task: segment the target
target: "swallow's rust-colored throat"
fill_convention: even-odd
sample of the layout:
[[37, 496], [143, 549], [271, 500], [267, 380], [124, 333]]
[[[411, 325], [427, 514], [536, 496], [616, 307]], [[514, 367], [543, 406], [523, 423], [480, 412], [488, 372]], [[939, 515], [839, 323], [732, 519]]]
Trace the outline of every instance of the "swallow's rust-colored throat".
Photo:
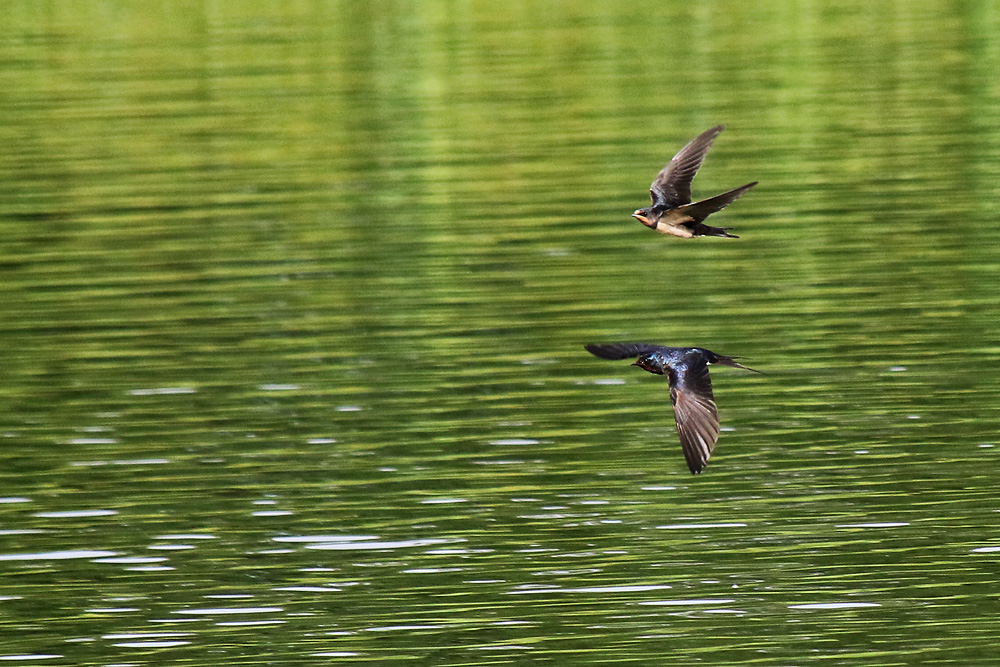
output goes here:
[[639, 211], [635, 211], [632, 215], [632, 217], [638, 220], [643, 224], [648, 227], [655, 228], [656, 224], [655, 222], [651, 221], [644, 215]]

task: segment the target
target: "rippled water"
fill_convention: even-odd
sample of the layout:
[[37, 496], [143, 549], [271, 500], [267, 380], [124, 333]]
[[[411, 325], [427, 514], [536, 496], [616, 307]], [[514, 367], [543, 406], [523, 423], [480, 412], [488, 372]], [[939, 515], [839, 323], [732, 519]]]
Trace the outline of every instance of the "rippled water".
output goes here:
[[[648, 3], [620, 9], [607, 3], [374, 3], [122, 5], [118, 3], [21, 4], [0, 27], [2, 178], [0, 213], [4, 355], [0, 508], [0, 660], [34, 664], [98, 665], [355, 663], [441, 665], [562, 664], [985, 664], [993, 659], [1000, 531], [997, 479], [1000, 145], [998, 12], [989, 5], [856, 3], [795, 8], [785, 3]], [[712, 370], [724, 431], [709, 467], [696, 478], [683, 465], [663, 379], [586, 354], [585, 342], [629, 339], [699, 346], [740, 357], [767, 375]], [[658, 168], [689, 138], [720, 121], [727, 124], [693, 186], [697, 197], [759, 179], [758, 187], [717, 217], [741, 239], [665, 239], [630, 219]]]

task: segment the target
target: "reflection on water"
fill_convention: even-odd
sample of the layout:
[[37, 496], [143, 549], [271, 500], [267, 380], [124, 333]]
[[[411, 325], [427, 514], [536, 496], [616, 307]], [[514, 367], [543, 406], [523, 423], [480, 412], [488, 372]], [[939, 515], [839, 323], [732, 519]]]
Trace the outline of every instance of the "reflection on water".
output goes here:
[[[996, 471], [998, 227], [997, 11], [984, 6], [849, 4], [840, 8], [652, 3], [627, 10], [593, 3], [393, 7], [331, 4], [134, 9], [99, 2], [13, 9], [0, 31], [5, 96], [0, 97], [4, 369], [0, 523], [0, 659], [31, 664], [295, 663], [315, 661], [434, 664], [799, 664], [805, 656], [854, 665], [924, 662], [979, 664], [992, 653], [997, 552]], [[663, 379], [595, 363], [582, 344], [615, 338], [699, 346], [742, 357], [769, 374], [752, 383], [714, 377], [725, 432], [707, 473], [692, 478], [683, 467]], [[721, 121], [729, 126], [694, 190], [714, 193], [746, 176], [761, 183], [726, 215], [741, 239], [665, 240], [632, 220], [650, 179], [682, 141]]]

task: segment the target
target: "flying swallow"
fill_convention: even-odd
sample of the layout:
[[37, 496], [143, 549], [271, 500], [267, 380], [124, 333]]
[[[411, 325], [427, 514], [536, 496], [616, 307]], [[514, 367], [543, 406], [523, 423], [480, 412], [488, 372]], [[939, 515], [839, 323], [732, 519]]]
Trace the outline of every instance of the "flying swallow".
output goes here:
[[617, 342], [600, 344], [589, 344], [584, 347], [597, 357], [614, 360], [636, 357], [634, 365], [654, 374], [667, 375], [676, 424], [683, 452], [690, 470], [694, 474], [699, 473], [705, 466], [719, 437], [719, 421], [708, 369], [708, 364], [719, 364], [756, 372], [760, 372], [737, 363], [733, 358], [719, 355], [703, 348], [689, 348], [669, 347], [646, 343]]
[[661, 233], [687, 238], [698, 236], [738, 237], [727, 232], [728, 228], [715, 227], [704, 224], [704, 220], [711, 214], [721, 210], [737, 199], [758, 182], [752, 182], [721, 194], [697, 202], [691, 203], [691, 184], [715, 139], [724, 130], [724, 125], [718, 125], [700, 134], [681, 149], [659, 173], [650, 188], [651, 206], [637, 210], [631, 215], [647, 226]]

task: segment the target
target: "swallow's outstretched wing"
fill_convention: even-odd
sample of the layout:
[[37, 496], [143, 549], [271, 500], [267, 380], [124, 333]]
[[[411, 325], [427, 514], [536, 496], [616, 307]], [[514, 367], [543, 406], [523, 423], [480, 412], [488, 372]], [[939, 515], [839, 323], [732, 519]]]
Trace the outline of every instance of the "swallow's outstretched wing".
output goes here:
[[683, 452], [691, 473], [699, 473], [708, 462], [719, 436], [719, 421], [707, 364], [705, 358], [699, 357], [685, 364], [673, 367], [669, 370], [670, 393], [677, 428]]
[[635, 358], [648, 353], [667, 349], [663, 346], [649, 343], [627, 342], [613, 342], [615, 343], [587, 344], [584, 348], [597, 357], [610, 360], [618, 360], [628, 358]]
[[681, 149], [659, 173], [649, 189], [654, 208], [666, 210], [680, 206], [691, 202], [691, 183], [699, 169], [715, 139], [724, 129], [725, 125], [718, 125], [697, 136]]
[[691, 218], [691, 221], [680, 223], [693, 229], [710, 215], [723, 209], [741, 196], [758, 183], [755, 181], [715, 196], [690, 204], [680, 206], [679, 210]]

